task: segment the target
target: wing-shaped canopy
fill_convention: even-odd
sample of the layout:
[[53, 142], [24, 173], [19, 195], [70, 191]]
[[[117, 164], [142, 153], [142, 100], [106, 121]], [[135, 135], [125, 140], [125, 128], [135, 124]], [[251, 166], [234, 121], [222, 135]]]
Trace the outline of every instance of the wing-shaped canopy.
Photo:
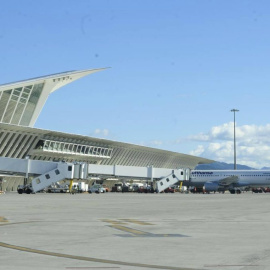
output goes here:
[[104, 67], [99, 69], [95, 69], [79, 71], [72, 71], [50, 75], [8, 84], [0, 85], [0, 122], [10, 124], [33, 127], [49, 95], [53, 92], [61, 87], [87, 75], [106, 69]]

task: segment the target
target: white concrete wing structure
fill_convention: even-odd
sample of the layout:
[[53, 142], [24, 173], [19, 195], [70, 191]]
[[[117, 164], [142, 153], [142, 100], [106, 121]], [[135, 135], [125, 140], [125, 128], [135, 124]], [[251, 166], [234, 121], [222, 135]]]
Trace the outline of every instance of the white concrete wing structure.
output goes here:
[[56, 90], [84, 76], [103, 70], [104, 68], [100, 69], [95, 69], [79, 71], [73, 71], [55, 74], [8, 84], [0, 85], [0, 122], [17, 125], [28, 126], [33, 127], [49, 95]]
[[193, 168], [198, 164], [212, 163], [212, 160], [194, 156], [153, 148], [137, 145], [92, 137], [33, 128], [0, 123], [0, 157], [17, 158], [23, 159], [27, 156], [34, 160], [55, 161], [60, 161], [64, 160], [68, 162], [86, 162], [90, 164], [114, 165], [135, 166], [153, 166], [157, 168]]

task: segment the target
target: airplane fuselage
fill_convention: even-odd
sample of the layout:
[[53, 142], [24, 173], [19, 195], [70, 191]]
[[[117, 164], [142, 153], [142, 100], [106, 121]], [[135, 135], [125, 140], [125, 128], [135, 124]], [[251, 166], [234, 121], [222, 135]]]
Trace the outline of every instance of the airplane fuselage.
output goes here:
[[207, 183], [218, 183], [222, 185], [222, 181], [231, 177], [237, 177], [237, 180], [233, 184], [234, 187], [249, 186], [270, 186], [270, 170], [192, 170], [190, 176], [190, 185], [197, 187], [203, 187]]

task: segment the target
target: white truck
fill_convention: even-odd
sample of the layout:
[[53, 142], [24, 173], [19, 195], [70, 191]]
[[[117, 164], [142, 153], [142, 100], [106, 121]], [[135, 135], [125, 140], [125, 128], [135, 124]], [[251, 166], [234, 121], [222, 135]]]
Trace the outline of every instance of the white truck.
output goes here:
[[78, 191], [80, 193], [87, 192], [88, 190], [88, 184], [87, 184], [84, 182], [73, 182], [72, 187], [72, 189], [74, 189]]

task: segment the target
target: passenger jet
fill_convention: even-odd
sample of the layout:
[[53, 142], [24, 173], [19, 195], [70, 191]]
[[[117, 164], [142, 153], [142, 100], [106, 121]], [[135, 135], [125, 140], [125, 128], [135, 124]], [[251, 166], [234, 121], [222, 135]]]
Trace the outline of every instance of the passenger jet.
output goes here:
[[228, 190], [232, 193], [240, 193], [239, 187], [253, 187], [270, 186], [270, 170], [192, 170], [190, 176], [190, 180], [188, 184], [197, 188], [203, 188], [204, 186], [206, 192], [217, 191], [223, 191]]

